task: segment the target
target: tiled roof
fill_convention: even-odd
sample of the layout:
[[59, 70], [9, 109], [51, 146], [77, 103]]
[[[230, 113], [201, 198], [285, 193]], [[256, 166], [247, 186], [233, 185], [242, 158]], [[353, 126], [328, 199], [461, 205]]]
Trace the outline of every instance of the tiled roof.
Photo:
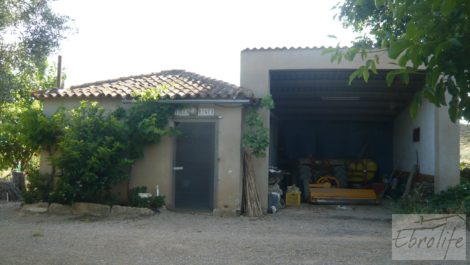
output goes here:
[[162, 98], [171, 99], [243, 99], [250, 98], [254, 95], [251, 90], [245, 89], [232, 84], [193, 73], [182, 70], [168, 70], [144, 75], [132, 76], [115, 79], [83, 84], [64, 89], [52, 89], [37, 91], [32, 95], [38, 99], [61, 98], [93, 98], [104, 97], [129, 99], [134, 95], [147, 89], [163, 85], [169, 87], [161, 93]]
[[[257, 48], [258, 47], [250, 48], [246, 48], [241, 52], [254, 51], [280, 51], [299, 50], [318, 50], [330, 48], [335, 48], [337, 47], [327, 46], [323, 46], [317, 47], [319, 46], [315, 46], [311, 47], [265, 47], [267, 48], [263, 47]], [[346, 46], [342, 46], [344, 47], [339, 47], [344, 49], [349, 48]]]

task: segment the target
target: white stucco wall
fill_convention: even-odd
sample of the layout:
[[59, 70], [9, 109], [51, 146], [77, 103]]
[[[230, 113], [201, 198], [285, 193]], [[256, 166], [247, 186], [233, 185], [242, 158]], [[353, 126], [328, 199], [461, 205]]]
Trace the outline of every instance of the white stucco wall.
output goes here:
[[451, 186], [457, 185], [460, 181], [460, 173], [459, 169], [460, 155], [460, 122], [452, 123], [449, 118], [447, 107], [435, 108], [436, 121], [435, 136], [435, 149], [436, 154], [435, 161], [435, 165], [436, 171], [435, 176], [435, 188], [436, 192], [444, 190]]
[[[416, 152], [418, 152], [420, 169], [420, 173], [434, 176], [435, 191], [438, 192], [458, 184], [460, 179], [459, 167], [460, 151], [460, 124], [451, 122], [446, 107], [437, 108], [432, 104], [425, 100], [415, 119], [412, 119], [407, 108], [394, 119], [394, 165], [396, 169], [407, 171], [412, 171], [413, 167], [416, 162]], [[420, 141], [415, 144], [412, 140], [412, 129], [420, 127]]]
[[[411, 172], [416, 164], [417, 156], [418, 154], [420, 169], [421, 173], [435, 176], [435, 107], [430, 103], [425, 101], [414, 120], [412, 119], [410, 114], [409, 107], [405, 108], [395, 119], [393, 123], [393, 152], [394, 168], [399, 170]], [[413, 129], [420, 128], [420, 142], [412, 142]]]

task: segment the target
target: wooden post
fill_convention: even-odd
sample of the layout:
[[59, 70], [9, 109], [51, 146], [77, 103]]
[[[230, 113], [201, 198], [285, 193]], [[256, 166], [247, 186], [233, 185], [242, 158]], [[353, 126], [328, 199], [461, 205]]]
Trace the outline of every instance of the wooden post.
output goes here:
[[62, 88], [61, 84], [62, 86], [61, 78], [62, 58], [60, 54], [58, 57], [57, 75], [57, 84], [56, 84], [58, 89]]

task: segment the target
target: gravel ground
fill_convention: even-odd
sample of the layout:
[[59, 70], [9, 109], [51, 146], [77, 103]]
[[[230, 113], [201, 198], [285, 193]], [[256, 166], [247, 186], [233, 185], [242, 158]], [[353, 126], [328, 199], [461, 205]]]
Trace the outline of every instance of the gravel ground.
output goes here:
[[[17, 210], [19, 204], [9, 203], [0, 203], [0, 264], [248, 264], [434, 264], [429, 262], [401, 263], [391, 261], [391, 212], [384, 207], [372, 206], [354, 206], [352, 210], [338, 210], [333, 206], [322, 206], [304, 205], [298, 209], [285, 209], [277, 214], [259, 218], [235, 217], [230, 218], [214, 217], [207, 214], [183, 213], [165, 211], [155, 216], [135, 219], [115, 218], [93, 219], [68, 216], [63, 217], [43, 215], [22, 215]], [[454, 264], [469, 264], [464, 262]]]

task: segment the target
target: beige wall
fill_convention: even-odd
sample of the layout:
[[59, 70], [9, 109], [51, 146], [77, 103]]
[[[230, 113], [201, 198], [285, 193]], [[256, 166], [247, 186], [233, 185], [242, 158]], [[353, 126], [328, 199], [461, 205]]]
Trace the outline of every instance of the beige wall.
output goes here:
[[[56, 112], [59, 107], [64, 107], [67, 109], [78, 107], [82, 99], [70, 98], [59, 98], [57, 99], [47, 99], [43, 100], [43, 110], [45, 114], [49, 116]], [[130, 105], [128, 104], [123, 104], [121, 99], [103, 98], [99, 99], [100, 105], [107, 110], [112, 111], [120, 106], [127, 107]], [[97, 99], [93, 101], [98, 101]]]
[[[241, 158], [240, 154], [241, 144], [241, 106], [215, 106], [217, 138], [216, 141], [216, 173], [214, 183], [215, 194], [214, 199], [214, 209], [222, 209], [235, 212], [240, 209], [241, 199]], [[173, 167], [174, 147], [174, 139], [170, 137], [165, 137], [159, 144], [147, 147], [144, 153], [144, 158], [136, 162], [133, 168], [132, 173], [131, 187], [140, 186], [146, 186], [154, 193], [156, 185], [159, 185], [160, 193], [166, 196], [169, 208], [174, 207]], [[178, 122], [186, 119], [178, 118]], [[208, 121], [203, 119], [200, 121]]]
[[[215, 120], [217, 133], [216, 146], [216, 174], [214, 184], [215, 191], [214, 202], [214, 206], [215, 210], [221, 210], [234, 213], [240, 210], [241, 199], [242, 173], [240, 149], [241, 151], [241, 137], [242, 105], [205, 105], [205, 107], [214, 107], [216, 116], [210, 119]], [[149, 192], [155, 193], [156, 185], [159, 185], [160, 194], [166, 196], [167, 203], [170, 208], [174, 206], [173, 167], [174, 148], [175, 142], [173, 137], [163, 137], [160, 143], [146, 147], [144, 151], [144, 157], [136, 162], [133, 167], [131, 173], [130, 187], [142, 186], [146, 186]], [[46, 115], [50, 115], [54, 113], [56, 109], [62, 106], [68, 108], [77, 107], [80, 101], [71, 99], [55, 99], [44, 101], [44, 111]], [[129, 104], [122, 105], [121, 100], [117, 99], [102, 99], [99, 103], [108, 110], [112, 110], [120, 106], [129, 107]], [[50, 172], [50, 168], [46, 153], [41, 155], [41, 171], [45, 173]], [[184, 121], [184, 119], [178, 117], [178, 121]], [[192, 121], [199, 120], [195, 117]]]
[[227, 107], [218, 106], [216, 109], [216, 113], [220, 118], [218, 121], [218, 140], [217, 144], [218, 148], [217, 152], [218, 160], [217, 158], [218, 169], [216, 178], [216, 199], [215, 208], [222, 209], [240, 210], [242, 190], [242, 173], [241, 150], [241, 137], [242, 115], [242, 107], [227, 106]]

